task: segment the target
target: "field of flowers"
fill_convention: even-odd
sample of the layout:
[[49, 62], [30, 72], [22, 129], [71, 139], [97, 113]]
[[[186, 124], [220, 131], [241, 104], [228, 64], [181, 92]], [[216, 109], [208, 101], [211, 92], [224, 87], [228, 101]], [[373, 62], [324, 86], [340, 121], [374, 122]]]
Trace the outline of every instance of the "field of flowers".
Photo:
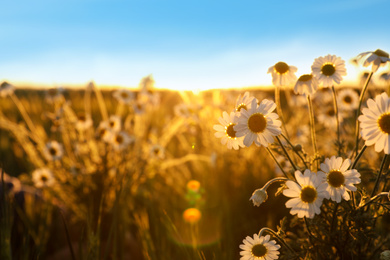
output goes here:
[[45, 90], [23, 90], [14, 87], [11, 82], [2, 82], [0, 89], [0, 157], [1, 178], [0, 195], [0, 259], [223, 259], [261, 260], [277, 259], [390, 259], [390, 205], [389, 201], [390, 129], [390, 57], [385, 51], [378, 50], [360, 54], [353, 60], [361, 69], [361, 86], [338, 87], [347, 73], [343, 58], [332, 55], [315, 58], [310, 74], [296, 76], [297, 68], [280, 61], [268, 69], [275, 89], [213, 90], [200, 92], [182, 91], [158, 91], [153, 88], [154, 81], [151, 75], [141, 79], [138, 89], [101, 90], [92, 82], [80, 90], [57, 88]]

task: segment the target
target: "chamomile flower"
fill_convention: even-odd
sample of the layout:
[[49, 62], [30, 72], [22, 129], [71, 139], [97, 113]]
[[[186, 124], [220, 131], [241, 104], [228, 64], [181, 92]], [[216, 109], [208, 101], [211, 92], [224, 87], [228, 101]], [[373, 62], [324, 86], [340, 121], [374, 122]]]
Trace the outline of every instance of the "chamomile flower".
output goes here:
[[383, 150], [385, 154], [390, 154], [390, 100], [387, 94], [385, 92], [375, 97], [375, 101], [372, 99], [368, 99], [367, 104], [368, 108], [362, 108], [362, 114], [357, 118], [360, 122], [361, 132], [361, 136], [365, 141], [365, 145], [370, 146], [375, 144], [375, 151], [380, 152]]
[[390, 72], [388, 71], [384, 72], [383, 72], [379, 75], [377, 80], [380, 85], [384, 87], [386, 87], [390, 86]]
[[130, 104], [134, 99], [134, 94], [130, 91], [126, 89], [118, 89], [113, 93], [113, 97], [117, 99], [120, 103], [126, 104]]
[[147, 103], [146, 103], [143, 101], [139, 99], [136, 99], [138, 100], [134, 100], [136, 101], [132, 103], [132, 106], [135, 114], [140, 115], [145, 113], [147, 108]]
[[254, 233], [253, 238], [248, 236], [243, 240], [243, 244], [239, 246], [242, 251], [240, 253], [241, 257], [240, 260], [267, 260], [278, 259], [280, 253], [278, 250], [280, 249], [280, 245], [276, 244], [276, 240], [270, 240], [270, 235], [262, 236], [259, 237], [259, 235]]
[[343, 157], [338, 157], [332, 156], [330, 159], [326, 158], [324, 163], [321, 163], [320, 167], [322, 171], [318, 171], [326, 174], [325, 180], [328, 184], [327, 190], [331, 199], [336, 202], [340, 204], [342, 198], [348, 201], [350, 198], [348, 191], [355, 191], [358, 189], [353, 185], [361, 182], [360, 177], [360, 173], [356, 169], [352, 169], [348, 170], [351, 163], [350, 159], [343, 160]]
[[200, 111], [201, 107], [197, 104], [191, 103], [179, 103], [181, 104], [175, 105], [174, 110], [174, 114], [179, 117], [187, 119], [192, 119], [196, 121], [198, 120], [198, 115]]
[[111, 130], [107, 121], [101, 121], [99, 125], [96, 130], [96, 137], [100, 140], [104, 141], [105, 142], [110, 142], [110, 139], [111, 141], [113, 137], [113, 133]]
[[345, 61], [335, 55], [329, 55], [315, 59], [313, 64], [311, 68], [312, 68], [312, 72], [314, 76], [318, 79], [319, 83], [322, 83], [324, 87], [331, 87], [335, 83], [340, 84], [342, 77], [346, 75]]
[[92, 119], [91, 119], [90, 115], [87, 115], [83, 113], [80, 113], [79, 115], [78, 113], [76, 125], [75, 127], [76, 129], [81, 131], [86, 130], [91, 127], [92, 127], [93, 123]]
[[158, 144], [153, 144], [150, 148], [149, 153], [150, 157], [148, 158], [159, 159], [164, 159], [165, 157], [165, 148]]
[[325, 174], [321, 172], [316, 173], [312, 172], [308, 169], [306, 169], [303, 174], [299, 171], [295, 171], [295, 175], [297, 182], [291, 181], [286, 181], [287, 189], [283, 190], [283, 194], [288, 197], [293, 198], [286, 202], [286, 207], [291, 208], [290, 213], [293, 215], [297, 214], [299, 218], [307, 217], [308, 218], [313, 218], [316, 214], [320, 214], [321, 210], [320, 209], [324, 198], [330, 197], [326, 189], [327, 189], [328, 184], [323, 181]]
[[14, 88], [14, 86], [5, 81], [0, 85], [0, 97], [5, 97], [13, 93], [14, 91], [15, 86]]
[[[329, 128], [335, 127], [337, 122], [335, 116], [336, 116], [334, 108], [335, 107], [329, 104], [324, 106], [322, 109], [321, 107], [321, 113], [317, 116], [318, 121], [326, 127]], [[339, 116], [339, 123], [342, 123], [344, 118], [345, 118], [343, 111], [339, 111], [338, 118]]]
[[111, 143], [114, 149], [118, 151], [122, 150], [132, 143], [135, 140], [125, 132], [123, 130], [112, 135]]
[[384, 66], [386, 63], [390, 61], [389, 54], [383, 50], [377, 49], [377, 50], [372, 52], [372, 51], [360, 53], [357, 57], [357, 60], [360, 61], [364, 59], [363, 64], [364, 67], [367, 67], [372, 64], [372, 72], [376, 72], [379, 68], [380, 66]]
[[276, 109], [276, 105], [273, 101], [265, 99], [258, 105], [257, 104], [256, 99], [253, 99], [249, 110], [242, 109], [239, 117], [237, 123], [237, 125], [233, 126], [233, 130], [236, 131], [235, 136], [240, 137], [245, 136], [243, 141], [244, 145], [248, 147], [254, 142], [256, 145], [261, 146], [268, 147], [268, 145], [274, 141], [274, 136], [281, 134], [281, 121], [278, 120], [278, 114], [271, 112]]
[[297, 77], [296, 78], [295, 73], [298, 69], [294, 66], [290, 66], [288, 65], [284, 62], [278, 62], [273, 66], [269, 68], [267, 73], [271, 73], [273, 85], [278, 86], [287, 86], [294, 83], [296, 81]]
[[52, 161], [60, 159], [63, 155], [63, 148], [62, 144], [61, 144], [54, 140], [55, 141], [49, 141], [51, 142], [47, 143], [45, 148], [43, 152], [44, 155], [48, 161]]
[[240, 94], [237, 99], [236, 102], [235, 110], [238, 112], [242, 111], [240, 110], [243, 109], [248, 110], [251, 108], [251, 104], [255, 97], [251, 96], [250, 96], [249, 92], [245, 92], [244, 95], [242, 95]]
[[305, 74], [301, 76], [300, 76], [297, 81], [294, 87], [294, 92], [295, 94], [308, 95], [312, 95], [317, 91], [318, 87], [318, 80], [311, 74]]
[[119, 116], [115, 115], [111, 115], [109, 119], [108, 120], [108, 124], [107, 124], [110, 130], [114, 132], [117, 132], [121, 130], [121, 118]]
[[221, 142], [223, 145], [227, 145], [228, 150], [233, 148], [233, 149], [237, 150], [241, 147], [245, 147], [243, 143], [243, 137], [237, 137], [236, 135], [236, 131], [234, 128], [237, 124], [238, 119], [235, 113], [236, 112], [231, 112], [230, 115], [226, 112], [224, 111], [222, 115], [218, 120], [220, 124], [215, 125], [214, 124], [213, 129], [217, 131], [214, 137], [221, 138]]
[[36, 188], [50, 187], [51, 186], [55, 183], [55, 179], [52, 172], [49, 169], [45, 168], [41, 168], [33, 171], [32, 175], [32, 179]]
[[359, 97], [357, 93], [352, 89], [343, 89], [338, 92], [337, 100], [338, 98], [338, 105], [341, 111], [342, 110], [347, 111], [351, 111], [358, 108], [359, 104]]

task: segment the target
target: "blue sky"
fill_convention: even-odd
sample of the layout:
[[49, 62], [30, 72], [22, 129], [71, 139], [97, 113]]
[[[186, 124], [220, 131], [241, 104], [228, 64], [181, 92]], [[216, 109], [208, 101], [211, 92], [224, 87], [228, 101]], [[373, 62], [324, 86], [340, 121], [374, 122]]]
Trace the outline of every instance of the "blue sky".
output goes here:
[[[310, 72], [310, 67], [315, 58], [333, 53], [347, 61], [361, 52], [379, 49], [390, 51], [390, 40], [388, 12], [390, 5], [388, 0], [268, 1], [212, 1], [163, 1], [141, 0], [123, 1], [75, 0], [59, 1], [52, 0], [20, 1], [0, 1], [1, 17], [0, 21], [0, 78], [20, 86], [26, 83], [43, 84], [48, 86], [65, 85], [82, 85], [92, 80], [98, 85], [136, 87], [142, 77], [152, 74], [158, 87], [180, 89], [198, 89], [271, 85], [271, 77], [266, 70], [279, 60], [298, 67], [297, 76]], [[348, 80], [352, 80], [357, 76], [353, 67], [348, 67]]]

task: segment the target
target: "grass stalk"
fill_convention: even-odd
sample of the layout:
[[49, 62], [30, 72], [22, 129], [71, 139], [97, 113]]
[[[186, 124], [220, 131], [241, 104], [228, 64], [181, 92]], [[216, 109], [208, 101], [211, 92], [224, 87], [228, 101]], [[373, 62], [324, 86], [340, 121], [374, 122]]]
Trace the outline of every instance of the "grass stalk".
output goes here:
[[369, 83], [373, 74], [373, 71], [371, 71], [366, 81], [360, 94], [358, 108], [356, 112], [356, 116], [355, 121], [356, 119], [355, 137], [355, 150], [356, 154], [358, 154], [359, 146], [359, 122], [358, 118], [360, 114], [361, 107], [364, 97], [366, 91]]
[[342, 155], [341, 154], [341, 150], [342, 144], [341, 146], [340, 131], [340, 126], [339, 113], [337, 101], [337, 97], [334, 85], [332, 85], [331, 90], [332, 88], [333, 98], [334, 108], [336, 120], [337, 130], [336, 129], [337, 135], [337, 142], [338, 156]]
[[[310, 120], [311, 137], [312, 139], [313, 150], [315, 161], [315, 170], [318, 169], [318, 162], [316, 158], [318, 153], [317, 148], [316, 134], [315, 127], [315, 121], [313, 107], [311, 97], [309, 94], [307, 97], [308, 105]], [[313, 166], [312, 167], [313, 169]]]

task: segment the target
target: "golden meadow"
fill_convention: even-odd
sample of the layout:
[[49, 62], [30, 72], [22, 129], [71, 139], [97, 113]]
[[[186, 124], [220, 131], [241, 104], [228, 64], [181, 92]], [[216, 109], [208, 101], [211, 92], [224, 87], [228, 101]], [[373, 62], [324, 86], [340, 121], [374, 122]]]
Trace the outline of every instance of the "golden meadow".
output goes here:
[[[390, 245], [389, 185], [388, 181], [389, 163], [387, 144], [378, 139], [373, 143], [371, 133], [364, 129], [374, 115], [380, 113], [376, 121], [381, 135], [387, 135], [390, 107], [386, 93], [390, 85], [386, 53], [378, 51], [362, 55], [363, 67], [360, 85], [338, 87], [336, 83], [326, 87], [316, 76], [315, 63], [312, 74], [286, 78], [286, 69], [294, 73], [294, 68], [281, 61], [270, 68], [275, 89], [188, 91], [158, 91], [153, 88], [154, 79], [150, 76], [141, 79], [139, 88], [135, 90], [119, 89], [101, 90], [91, 82], [82, 89], [61, 89], [34, 90], [14, 88], [10, 82], [3, 82], [0, 102], [1, 204], [0, 218], [1, 259], [254, 259], [386, 259]], [[327, 56], [321, 59], [320, 73], [332, 79], [332, 75], [343, 76], [339, 59], [327, 60]], [[374, 54], [383, 59], [375, 71], [375, 61], [365, 62]], [[378, 107], [376, 112], [368, 111], [367, 102], [370, 98]], [[265, 121], [256, 119], [260, 114]]]

